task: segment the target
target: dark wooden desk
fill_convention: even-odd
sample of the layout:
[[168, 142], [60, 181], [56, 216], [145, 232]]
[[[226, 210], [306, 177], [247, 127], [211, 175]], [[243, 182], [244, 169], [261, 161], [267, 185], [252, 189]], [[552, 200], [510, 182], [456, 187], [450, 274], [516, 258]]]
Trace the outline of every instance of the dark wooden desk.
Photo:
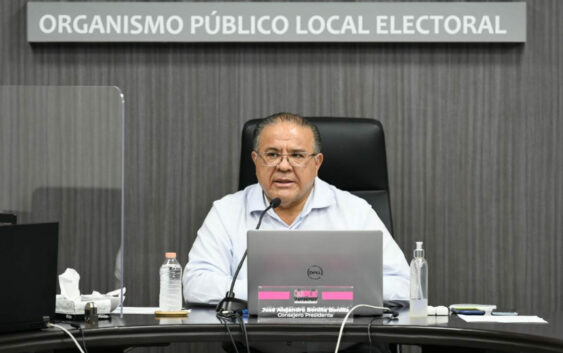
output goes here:
[[[507, 351], [534, 352], [563, 352], [563, 313], [548, 315], [540, 315], [550, 324], [469, 324], [454, 316], [446, 317], [433, 317], [420, 321], [411, 321], [407, 313], [403, 312], [395, 322], [385, 318], [376, 318], [372, 324], [372, 339], [380, 342], [458, 347], [466, 347]], [[187, 319], [157, 319], [150, 315], [127, 315], [122, 319], [114, 315], [111, 322], [101, 321], [98, 328], [84, 329], [86, 343], [89, 350], [97, 348], [106, 350], [112, 347], [119, 348], [144, 345], [160, 345], [176, 342], [228, 341], [224, 326], [216, 319], [211, 309], [193, 309]], [[256, 319], [250, 318], [247, 325], [250, 343], [261, 341], [336, 341], [340, 325], [336, 323], [312, 324], [286, 324], [282, 323], [270, 324], [258, 323]], [[42, 331], [0, 334], [0, 352], [11, 352], [36, 351], [54, 349], [73, 349], [74, 345], [67, 335], [58, 330], [50, 328]], [[346, 325], [342, 341], [355, 342], [368, 342], [367, 327], [372, 318], [361, 317]], [[236, 340], [242, 339], [238, 325], [232, 328]], [[70, 329], [80, 342], [81, 337], [77, 329]]]

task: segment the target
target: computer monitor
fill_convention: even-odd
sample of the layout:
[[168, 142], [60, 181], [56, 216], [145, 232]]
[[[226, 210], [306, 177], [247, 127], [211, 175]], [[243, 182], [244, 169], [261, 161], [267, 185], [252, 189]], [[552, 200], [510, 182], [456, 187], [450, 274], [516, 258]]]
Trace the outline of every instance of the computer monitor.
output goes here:
[[0, 305], [2, 305], [0, 319], [0, 332], [40, 329], [55, 316], [55, 308], [57, 273], [58, 235], [58, 223], [44, 223], [42, 224], [28, 224], [0, 226], [0, 275], [3, 285], [0, 291]]

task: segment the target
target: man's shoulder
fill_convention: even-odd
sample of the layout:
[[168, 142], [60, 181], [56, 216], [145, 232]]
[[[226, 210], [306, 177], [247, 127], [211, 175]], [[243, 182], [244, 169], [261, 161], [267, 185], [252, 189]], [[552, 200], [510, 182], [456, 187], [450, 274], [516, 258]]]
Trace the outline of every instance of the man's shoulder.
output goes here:
[[333, 195], [337, 205], [345, 206], [348, 208], [371, 208], [370, 204], [364, 199], [355, 195], [348, 191], [342, 190], [335, 186], [326, 182], [321, 179], [317, 179], [318, 185], [321, 192], [325, 192], [328, 190]]
[[230, 194], [228, 194], [217, 200], [213, 202], [213, 207], [214, 207], [223, 211], [226, 210], [234, 210], [239, 211], [241, 207], [245, 206], [249, 197], [254, 193], [257, 192], [256, 189], [258, 186], [258, 184], [253, 184], [243, 189]]

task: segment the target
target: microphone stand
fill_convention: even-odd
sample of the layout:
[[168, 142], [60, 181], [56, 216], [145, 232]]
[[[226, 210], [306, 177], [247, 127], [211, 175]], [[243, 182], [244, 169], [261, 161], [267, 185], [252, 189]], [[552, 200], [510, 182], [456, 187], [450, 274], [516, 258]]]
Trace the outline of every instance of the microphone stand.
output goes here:
[[[247, 249], [244, 254], [238, 265], [233, 277], [230, 288], [223, 299], [217, 304], [216, 311], [217, 315], [223, 318], [231, 318], [236, 317], [236, 314], [242, 314], [242, 310], [248, 307], [247, 301], [235, 297], [234, 288], [235, 283], [247, 255]], [[280, 198], [274, 198], [266, 209], [262, 212], [255, 230], [260, 228], [263, 218], [269, 209], [273, 209], [277, 207], [281, 204]]]

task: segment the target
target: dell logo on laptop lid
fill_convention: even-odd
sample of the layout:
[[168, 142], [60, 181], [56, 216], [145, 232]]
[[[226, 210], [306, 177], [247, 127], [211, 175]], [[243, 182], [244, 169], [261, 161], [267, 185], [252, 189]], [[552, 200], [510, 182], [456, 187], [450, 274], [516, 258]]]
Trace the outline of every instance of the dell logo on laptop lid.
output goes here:
[[311, 265], [307, 270], [307, 275], [309, 279], [316, 280], [320, 279], [323, 275], [323, 270], [320, 266], [316, 265]]

